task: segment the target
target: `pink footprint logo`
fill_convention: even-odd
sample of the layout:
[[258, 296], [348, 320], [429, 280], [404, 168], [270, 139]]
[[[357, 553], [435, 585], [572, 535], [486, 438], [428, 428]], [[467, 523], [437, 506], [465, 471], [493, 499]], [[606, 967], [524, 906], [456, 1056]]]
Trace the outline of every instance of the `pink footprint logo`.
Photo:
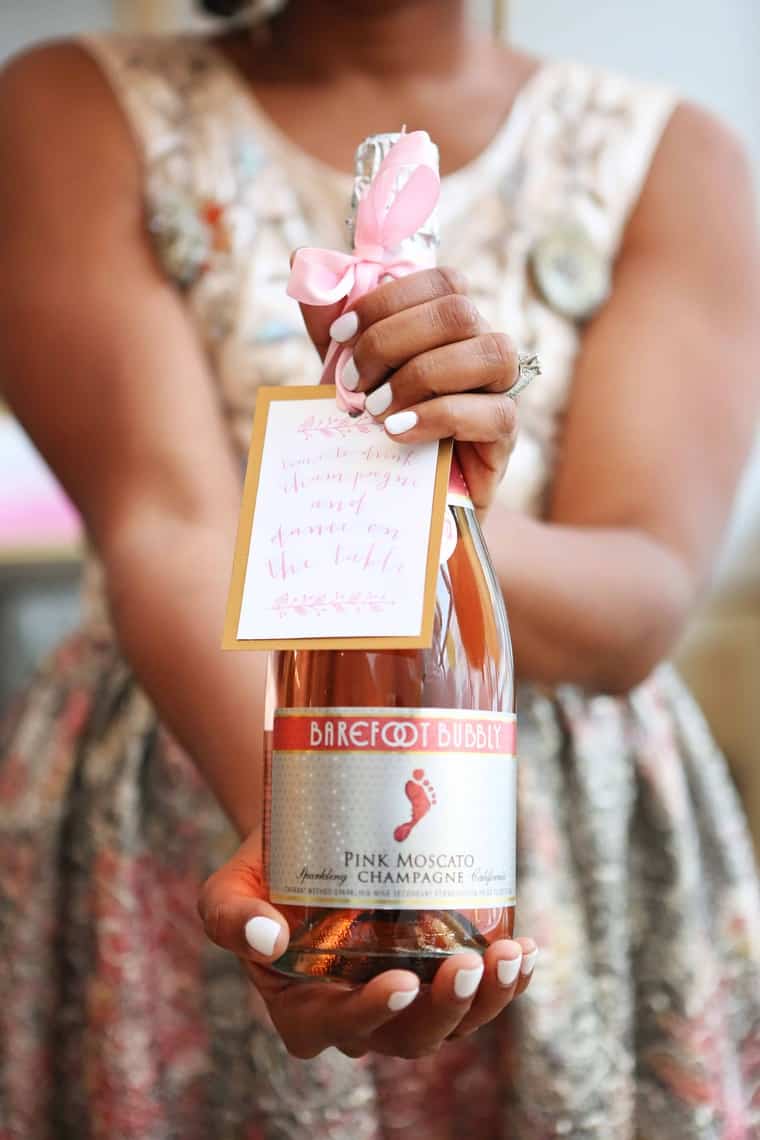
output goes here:
[[405, 793], [410, 802], [411, 808], [411, 818], [394, 829], [394, 839], [399, 842], [405, 841], [420, 821], [437, 801], [434, 787], [426, 777], [423, 769], [415, 769], [412, 774], [412, 778], [406, 782]]

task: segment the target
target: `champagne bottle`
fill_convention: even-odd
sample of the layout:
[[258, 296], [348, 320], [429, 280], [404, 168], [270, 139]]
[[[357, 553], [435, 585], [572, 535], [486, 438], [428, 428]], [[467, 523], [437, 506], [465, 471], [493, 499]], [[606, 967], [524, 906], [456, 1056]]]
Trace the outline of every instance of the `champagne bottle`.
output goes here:
[[[452, 470], [438, 575], [433, 640], [429, 648], [417, 650], [288, 650], [271, 655], [267, 696], [265, 755], [265, 868], [271, 899], [290, 924], [290, 946], [274, 968], [291, 977], [362, 982], [389, 968], [408, 968], [428, 983], [444, 957], [466, 949], [483, 952], [492, 941], [512, 935], [515, 903], [515, 808], [516, 780], [513, 660], [504, 603], [477, 518], [455, 458]], [[397, 136], [383, 135], [368, 138], [358, 150], [354, 200], [356, 205]], [[404, 256], [420, 266], [433, 265], [437, 234], [434, 216], [405, 245]]]

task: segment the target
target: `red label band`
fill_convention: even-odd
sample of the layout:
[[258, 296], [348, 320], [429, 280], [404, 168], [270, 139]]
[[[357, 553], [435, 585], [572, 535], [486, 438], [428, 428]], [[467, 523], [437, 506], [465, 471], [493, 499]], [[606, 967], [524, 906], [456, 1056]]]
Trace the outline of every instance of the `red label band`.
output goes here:
[[449, 752], [506, 755], [514, 755], [516, 743], [516, 722], [509, 714], [458, 716], [443, 714], [416, 712], [414, 716], [407, 716], [400, 710], [378, 715], [373, 713], [344, 715], [315, 710], [313, 714], [302, 711], [290, 715], [286, 712], [278, 713], [274, 722], [273, 745], [274, 751], [313, 752]]

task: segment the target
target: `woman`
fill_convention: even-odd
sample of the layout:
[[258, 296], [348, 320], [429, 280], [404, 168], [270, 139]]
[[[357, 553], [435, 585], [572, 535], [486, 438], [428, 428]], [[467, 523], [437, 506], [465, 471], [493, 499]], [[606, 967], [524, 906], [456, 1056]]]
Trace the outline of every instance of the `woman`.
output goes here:
[[[747, 163], [726, 129], [665, 91], [566, 63], [542, 63], [472, 32], [461, 0], [400, 0], [384, 3], [292, 0], [269, 19], [213, 40], [114, 41], [44, 47], [11, 64], [0, 81], [2, 374], [9, 400], [81, 509], [98, 555], [89, 562], [86, 627], [49, 662], [17, 712], [3, 769], [2, 818], [5, 960], [2, 999], [6, 1133], [27, 1138], [76, 1135], [119, 1137], [446, 1137], [701, 1138], [749, 1136], [758, 1122], [760, 907], [745, 825], [722, 760], [673, 672], [661, 666], [708, 574], [751, 434], [756, 401], [758, 261]], [[263, 967], [284, 948], [284, 927], [258, 889], [258, 826], [261, 663], [256, 655], [217, 653], [240, 482], [256, 386], [316, 378], [319, 363], [285, 295], [288, 251], [302, 244], [339, 245], [356, 140], [404, 122], [427, 129], [442, 149], [442, 262], [469, 274], [469, 295], [453, 271], [386, 285], [359, 305], [354, 356], [361, 390], [391, 392], [381, 419], [412, 406], [420, 420], [405, 438], [456, 433], [485, 461], [472, 493], [488, 508], [487, 535], [508, 602], [521, 678], [520, 923], [542, 948], [534, 983], [505, 1016], [494, 1016], [527, 981], [500, 988], [493, 957], [475, 994], [456, 999], [454, 961], [402, 1012], [388, 1009], [389, 994], [415, 989], [411, 975], [395, 972], [356, 991], [283, 984]], [[504, 486], [494, 491], [513, 437], [507, 390], [514, 378], [514, 345], [541, 353], [545, 375], [521, 397], [521, 427]], [[247, 840], [200, 894], [207, 934], [242, 959], [260, 995], [252, 1014], [234, 958], [203, 944], [191, 907], [201, 881], [232, 852], [234, 830]], [[500, 945], [497, 958], [532, 964], [533, 942]], [[435, 388], [413, 386], [436, 350]], [[306, 314], [318, 349], [328, 335], [325, 318]]]

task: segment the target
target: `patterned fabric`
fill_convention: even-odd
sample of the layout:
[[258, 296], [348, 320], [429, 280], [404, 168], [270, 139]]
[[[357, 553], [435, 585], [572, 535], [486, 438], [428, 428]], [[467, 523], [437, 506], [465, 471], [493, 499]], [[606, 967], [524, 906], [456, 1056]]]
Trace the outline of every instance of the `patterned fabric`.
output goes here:
[[[695, 706], [671, 670], [663, 667], [626, 699], [584, 695], [574, 688], [520, 690], [519, 923], [542, 947], [537, 974], [528, 992], [492, 1026], [420, 1063], [377, 1058], [355, 1063], [332, 1051], [309, 1063], [288, 1058], [232, 958], [205, 942], [194, 911], [198, 885], [231, 851], [235, 839], [190, 761], [167, 736], [120, 655], [108, 625], [97, 563], [90, 561], [85, 627], [47, 662], [6, 728], [0, 775], [0, 1140], [301, 1140], [548, 1140], [747, 1140], [760, 1135], [760, 900], [748, 837], [733, 787]], [[289, 251], [298, 244], [339, 244], [350, 181], [293, 147], [261, 112], [239, 78], [210, 45], [181, 39], [154, 42], [105, 40], [91, 45], [130, 117], [145, 160], [147, 219], [167, 271], [183, 291], [218, 380], [221, 407], [243, 462], [257, 386], [315, 379], [319, 368], [284, 289]], [[670, 94], [575, 65], [547, 64], [529, 81], [503, 130], [479, 158], [443, 182], [443, 260], [464, 268], [487, 318], [541, 355], [546, 373], [521, 399], [522, 436], [502, 494], [513, 507], [539, 513], [549, 486], [580, 333], [537, 295], [527, 268], [532, 246], [557, 219], [581, 222], [610, 264], [673, 102]]]

